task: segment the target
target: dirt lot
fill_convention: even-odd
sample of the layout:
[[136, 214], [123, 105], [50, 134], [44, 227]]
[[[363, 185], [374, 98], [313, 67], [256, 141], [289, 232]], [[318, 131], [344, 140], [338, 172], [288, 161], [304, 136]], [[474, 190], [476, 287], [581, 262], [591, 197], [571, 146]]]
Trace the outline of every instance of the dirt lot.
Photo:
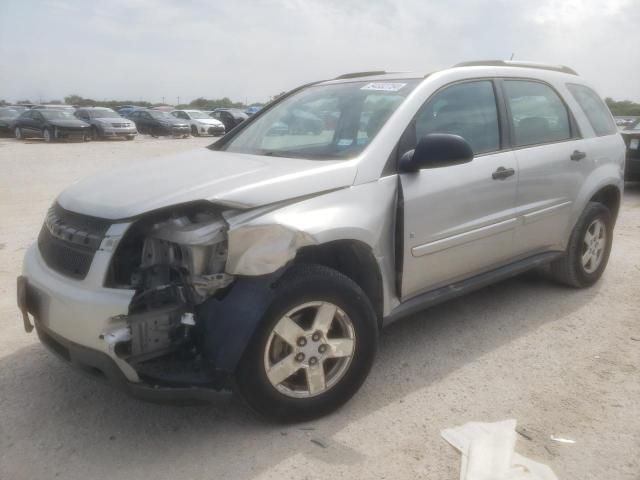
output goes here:
[[[382, 334], [380, 354], [370, 377], [358, 395], [339, 412], [310, 424], [287, 426], [272, 425], [254, 417], [227, 395], [214, 405], [181, 407], [141, 403], [73, 371], [40, 346], [35, 336], [24, 333], [15, 304], [15, 282], [26, 247], [34, 241], [49, 205], [61, 189], [80, 177], [141, 159], [207, 145], [211, 139], [137, 139], [133, 142], [107, 142], [51, 144], [0, 139], [0, 433], [0, 479], [215, 479], [283, 478], [458, 479], [459, 455], [438, 436], [441, 429], [474, 420], [487, 421], [515, 418], [528, 432], [518, 440], [517, 451], [551, 465], [560, 479], [640, 479], [640, 186], [628, 183], [609, 266], [602, 281], [591, 290], [577, 291], [554, 286], [533, 275], [516, 278], [432, 309], [390, 327]], [[549, 438], [551, 434], [575, 440], [575, 444], [558, 444]]]

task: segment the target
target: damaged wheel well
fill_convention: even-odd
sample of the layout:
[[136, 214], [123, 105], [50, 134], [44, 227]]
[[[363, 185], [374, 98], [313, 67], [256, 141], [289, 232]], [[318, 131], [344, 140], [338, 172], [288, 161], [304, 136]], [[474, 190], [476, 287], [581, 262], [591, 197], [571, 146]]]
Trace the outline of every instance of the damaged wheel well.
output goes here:
[[317, 264], [331, 268], [343, 274], [351, 279], [364, 291], [371, 303], [376, 313], [378, 324], [381, 328], [383, 313], [383, 288], [381, 272], [378, 263], [369, 246], [357, 240], [338, 240], [322, 244], [303, 247], [298, 252], [294, 260], [294, 264]]

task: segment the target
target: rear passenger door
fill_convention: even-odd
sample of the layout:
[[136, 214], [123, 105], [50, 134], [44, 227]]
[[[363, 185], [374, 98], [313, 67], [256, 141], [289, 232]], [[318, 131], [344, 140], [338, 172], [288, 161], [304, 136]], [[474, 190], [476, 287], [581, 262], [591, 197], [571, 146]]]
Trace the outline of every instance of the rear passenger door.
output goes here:
[[516, 207], [521, 221], [516, 229], [514, 247], [516, 256], [564, 248], [564, 242], [571, 227], [570, 222], [573, 204], [589, 170], [588, 165], [592, 162], [584, 140], [580, 137], [576, 123], [560, 94], [548, 84], [539, 81], [526, 79], [505, 79], [500, 81], [503, 88], [512, 143], [517, 160], [519, 175]]
[[513, 255], [513, 235], [516, 222], [515, 207], [517, 180], [516, 162], [512, 151], [504, 149], [493, 80], [474, 80], [454, 84], [439, 90], [424, 104], [401, 139], [399, 153], [415, 148], [416, 140], [430, 133], [446, 133], [459, 135], [469, 142], [474, 152], [474, 158], [470, 163], [421, 170], [416, 173], [400, 173], [403, 208], [402, 226], [403, 230], [401, 292], [403, 300], [424, 292], [498, 267], [510, 261]]

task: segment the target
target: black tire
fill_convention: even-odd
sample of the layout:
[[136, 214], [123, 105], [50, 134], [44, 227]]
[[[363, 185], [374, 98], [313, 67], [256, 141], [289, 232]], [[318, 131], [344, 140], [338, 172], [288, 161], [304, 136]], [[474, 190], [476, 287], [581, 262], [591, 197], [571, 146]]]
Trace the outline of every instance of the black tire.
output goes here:
[[[613, 219], [610, 210], [603, 204], [596, 202], [590, 202], [582, 213], [573, 230], [565, 253], [561, 258], [551, 263], [551, 274], [555, 280], [565, 285], [576, 288], [586, 288], [596, 283], [602, 275], [606, 267], [612, 245], [613, 229]], [[605, 226], [606, 234], [606, 242], [602, 258], [598, 267], [591, 273], [587, 272], [582, 264], [583, 244], [587, 230], [596, 219], [601, 219]]]
[[130, 135], [126, 137], [127, 142], [128, 141], [130, 141], [134, 140], [135, 136], [134, 135]]
[[[236, 371], [235, 380], [235, 390], [254, 411], [273, 420], [287, 422], [308, 420], [325, 415], [341, 406], [353, 396], [364, 382], [372, 366], [377, 349], [378, 337], [378, 325], [375, 312], [368, 298], [355, 282], [335, 270], [320, 265], [299, 265], [291, 268], [277, 283], [275, 299], [268, 308]], [[315, 301], [326, 301], [335, 304], [348, 315], [354, 328], [356, 341], [353, 355], [345, 373], [332, 387], [317, 395], [306, 398], [293, 398], [278, 391], [267, 378], [264, 360], [264, 353], [272, 330], [285, 313], [299, 305]]]
[[191, 135], [195, 137], [199, 136], [198, 130], [196, 126], [192, 125], [191, 128]]
[[97, 129], [94, 125], [92, 128], [91, 126], [91, 133], [90, 135], [92, 140], [96, 141], [99, 140], [99, 134]]

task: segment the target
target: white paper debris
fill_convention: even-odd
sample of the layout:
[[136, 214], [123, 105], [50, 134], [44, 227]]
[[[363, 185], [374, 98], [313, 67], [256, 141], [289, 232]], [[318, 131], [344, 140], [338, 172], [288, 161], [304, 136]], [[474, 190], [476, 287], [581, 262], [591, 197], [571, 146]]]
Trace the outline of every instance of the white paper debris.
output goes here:
[[445, 440], [462, 453], [462, 460], [460, 472], [460, 480], [557, 480], [556, 476], [548, 466], [531, 460], [514, 452], [515, 445], [517, 438], [515, 429], [516, 421], [512, 419], [494, 423], [471, 422], [458, 427], [442, 430], [441, 435]]
[[573, 444], [577, 443], [573, 440], [559, 437], [556, 437], [553, 435], [550, 436], [551, 440], [561, 443]]

